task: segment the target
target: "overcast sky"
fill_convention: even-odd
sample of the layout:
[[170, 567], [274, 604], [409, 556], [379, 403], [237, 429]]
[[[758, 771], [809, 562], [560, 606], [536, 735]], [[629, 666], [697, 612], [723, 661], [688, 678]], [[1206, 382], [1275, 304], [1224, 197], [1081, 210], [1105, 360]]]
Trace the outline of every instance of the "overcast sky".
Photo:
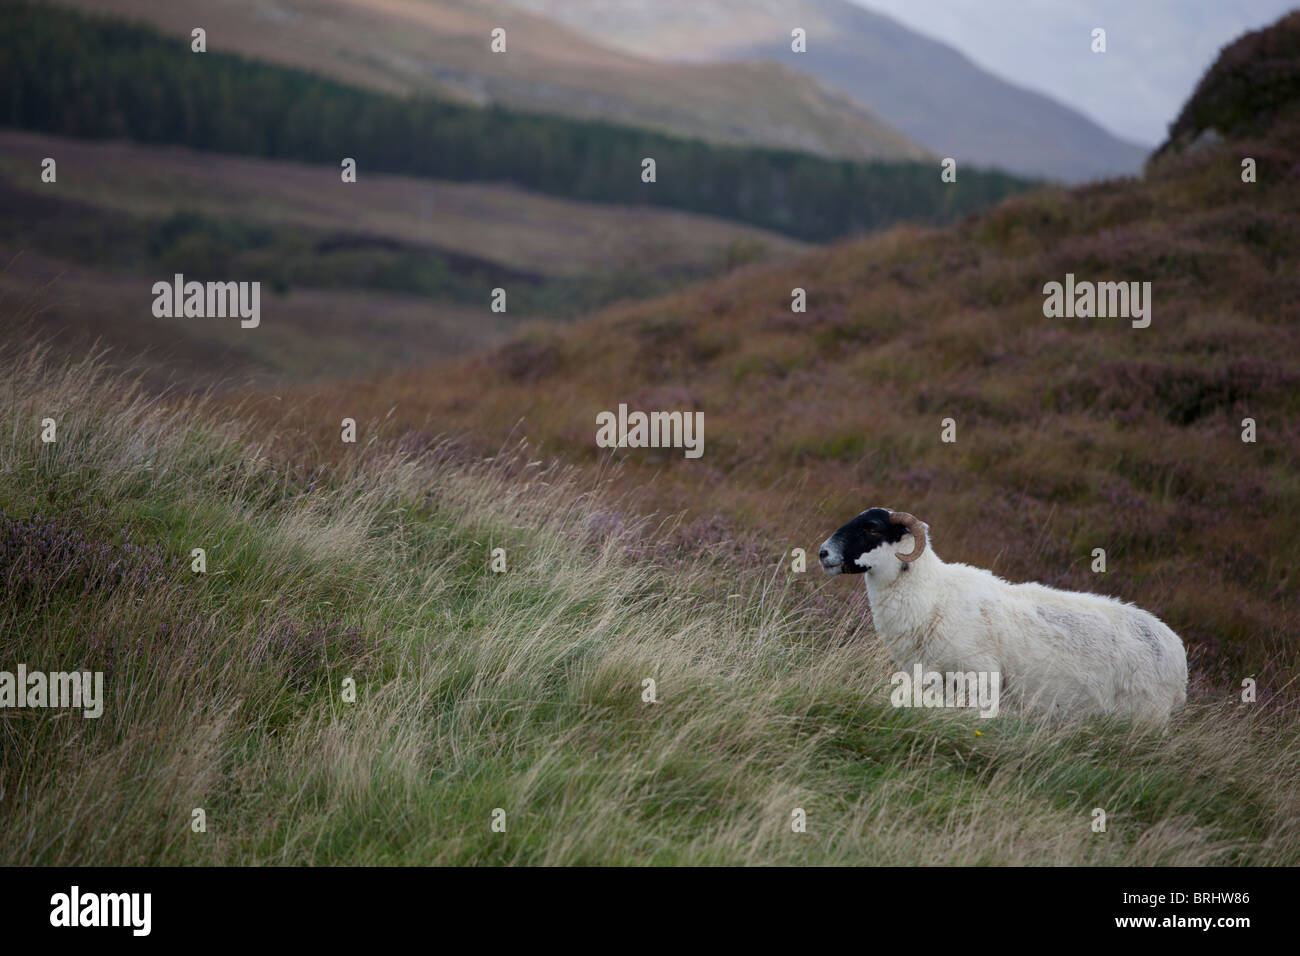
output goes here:
[[[1300, 0], [968, 0], [855, 0], [859, 5], [890, 16], [911, 28], [954, 46], [984, 68], [1007, 80], [1049, 95], [1077, 109], [1116, 134], [1149, 147], [1159, 143], [1202, 74], [1222, 47], [1245, 31], [1273, 23]], [[1090, 53], [1092, 28], [1101, 26], [1107, 30], [1107, 52], [1103, 55]]]

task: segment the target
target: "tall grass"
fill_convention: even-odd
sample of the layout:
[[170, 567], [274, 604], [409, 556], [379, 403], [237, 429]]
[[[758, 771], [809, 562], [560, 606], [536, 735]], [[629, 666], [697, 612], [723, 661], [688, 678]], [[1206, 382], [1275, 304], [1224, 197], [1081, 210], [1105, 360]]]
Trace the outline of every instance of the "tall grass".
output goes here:
[[[419, 453], [363, 441], [330, 471], [309, 473], [260, 452], [268, 437], [196, 400], [164, 406], [92, 362], [58, 368], [39, 355], [1, 358], [0, 403], [8, 417], [0, 444], [0, 669], [104, 670], [107, 702], [99, 720], [53, 710], [0, 710], [0, 862], [31, 864], [1061, 864], [1300, 864], [1300, 721], [1294, 713], [1199, 695], [1166, 734], [1146, 734], [1106, 720], [1059, 727], [889, 706], [889, 664], [858, 613], [846, 615], [788, 588], [788, 572], [679, 553], [683, 542], [566, 471], [529, 461], [521, 449], [481, 462], [439, 444]], [[58, 419], [57, 443], [39, 442], [40, 420]], [[488, 570], [492, 547], [506, 548], [507, 572]], [[190, 571], [191, 549], [207, 549], [207, 574]], [[807, 833], [791, 830], [794, 809], [807, 812]], [[1095, 807], [1107, 811], [1106, 832], [1093, 832]], [[192, 831], [193, 810], [205, 810], [207, 832]], [[658, 702], [643, 702], [645, 679], [655, 680]], [[356, 680], [356, 702], [342, 699], [347, 677]], [[505, 833], [491, 828], [495, 809], [505, 811]]]

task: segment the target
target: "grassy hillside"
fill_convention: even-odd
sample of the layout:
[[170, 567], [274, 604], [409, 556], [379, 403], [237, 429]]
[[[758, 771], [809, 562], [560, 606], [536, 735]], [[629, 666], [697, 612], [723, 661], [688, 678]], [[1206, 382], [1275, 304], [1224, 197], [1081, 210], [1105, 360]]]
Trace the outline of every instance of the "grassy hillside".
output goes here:
[[[888, 706], [888, 666], [864, 629], [861, 601], [850, 616], [822, 606], [782, 572], [738, 575], [725, 559], [707, 560], [698, 535], [626, 519], [625, 500], [515, 452], [478, 464], [445, 444], [419, 454], [420, 435], [395, 443], [362, 441], [338, 467], [324, 472], [263, 454], [264, 431], [193, 403], [167, 409], [89, 364], [53, 366], [8, 352], [0, 360], [0, 641], [8, 668], [102, 670], [106, 689], [103, 716], [0, 709], [0, 859], [11, 864], [336, 864], [563, 863], [1136, 864], [1300, 864], [1300, 724], [1292, 713], [1219, 699], [1194, 701], [1169, 735], [1144, 736], [1105, 722], [1056, 728]], [[43, 417], [59, 421], [55, 444], [35, 440]], [[507, 548], [507, 572], [488, 571], [489, 548]], [[190, 571], [192, 548], [207, 549], [206, 574]], [[1108, 812], [1106, 833], [1092, 832], [1094, 807]], [[655, 679], [658, 702], [642, 702], [643, 679]], [[807, 813], [807, 833], [791, 832], [794, 809]], [[194, 809], [205, 810], [206, 833], [191, 830]], [[491, 830], [496, 809], [505, 811], [506, 833]], [[352, 704], [341, 693], [347, 677], [357, 684]]]
[[[649, 486], [652, 504], [753, 530], [767, 555], [814, 545], [846, 518], [873, 504], [906, 509], [929, 521], [941, 556], [993, 568], [1003, 576], [1119, 595], [1161, 614], [1191, 645], [1194, 665], [1225, 687], [1265, 671], [1275, 692], [1300, 668], [1300, 417], [1300, 190], [1295, 189], [1300, 119], [1294, 102], [1260, 132], [1160, 160], [1143, 180], [1033, 193], [946, 230], [898, 229], [772, 268], [755, 267], [662, 300], [616, 308], [563, 331], [538, 327], [494, 354], [348, 389], [323, 389], [300, 397], [294, 453], [329, 459], [337, 455], [336, 421], [343, 414], [377, 422], [377, 435], [420, 429], [457, 434], [486, 452], [512, 434], [528, 436], [541, 451], [599, 473], [610, 453], [595, 447], [595, 415], [626, 401], [633, 409], [697, 409], [705, 412], [707, 448], [698, 462], [660, 451], [620, 451], [627, 487]], [[1071, 273], [1081, 279], [1150, 281], [1155, 299], [1150, 328], [1135, 329], [1124, 319], [1045, 319], [1043, 285]], [[791, 289], [807, 289], [808, 314], [791, 313]], [[1258, 182], [1242, 182], [1241, 157], [1258, 160]], [[957, 424], [956, 443], [941, 442], [941, 422], [951, 417]], [[1092, 550], [1108, 554], [1106, 574], [1092, 573]], [[1256, 421], [1257, 442], [1241, 441], [1244, 418]], [[848, 580], [832, 585], [846, 599], [861, 586]]]
[[[582, 119], [604, 120], [728, 144], [787, 148], [843, 158], [930, 159], [931, 154], [846, 96], [828, 90], [812, 78], [771, 62], [718, 65], [663, 63], [610, 49], [554, 23], [492, 0], [283, 0], [270, 7], [255, 0], [65, 0], [69, 5], [144, 22], [174, 36], [188, 38], [195, 24], [206, 27], [210, 49], [238, 53], [335, 77], [345, 82], [389, 93], [432, 95], [478, 106], [491, 104]], [[496, 26], [507, 30], [507, 54], [489, 54], [488, 39]]]

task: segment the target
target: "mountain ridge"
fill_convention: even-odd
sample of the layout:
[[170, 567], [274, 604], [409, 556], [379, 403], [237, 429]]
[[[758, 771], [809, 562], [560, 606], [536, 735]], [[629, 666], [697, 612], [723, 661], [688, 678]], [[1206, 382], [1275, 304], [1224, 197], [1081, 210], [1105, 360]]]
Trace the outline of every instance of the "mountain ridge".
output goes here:
[[[1014, 84], [980, 67], [957, 48], [912, 30], [889, 17], [842, 0], [699, 0], [662, 0], [650, 5], [631, 0], [508, 0], [516, 6], [557, 18], [572, 28], [642, 55], [701, 62], [767, 59], [803, 71], [851, 97], [935, 153], [978, 166], [1071, 182], [1139, 172], [1148, 150], [1112, 134], [1080, 112], [1040, 92]], [[790, 30], [796, 25], [808, 31], [808, 52], [797, 54], [790, 50]]]

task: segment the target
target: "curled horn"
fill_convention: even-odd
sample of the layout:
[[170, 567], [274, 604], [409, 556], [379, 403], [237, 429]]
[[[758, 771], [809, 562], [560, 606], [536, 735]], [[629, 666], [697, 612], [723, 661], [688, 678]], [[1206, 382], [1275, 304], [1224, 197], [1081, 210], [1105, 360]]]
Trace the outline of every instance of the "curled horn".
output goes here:
[[890, 512], [890, 521], [904, 526], [914, 537], [914, 549], [910, 554], [896, 553], [897, 558], [905, 562], [915, 561], [924, 551], [927, 543], [924, 529], [919, 519], [909, 513], [901, 512]]

